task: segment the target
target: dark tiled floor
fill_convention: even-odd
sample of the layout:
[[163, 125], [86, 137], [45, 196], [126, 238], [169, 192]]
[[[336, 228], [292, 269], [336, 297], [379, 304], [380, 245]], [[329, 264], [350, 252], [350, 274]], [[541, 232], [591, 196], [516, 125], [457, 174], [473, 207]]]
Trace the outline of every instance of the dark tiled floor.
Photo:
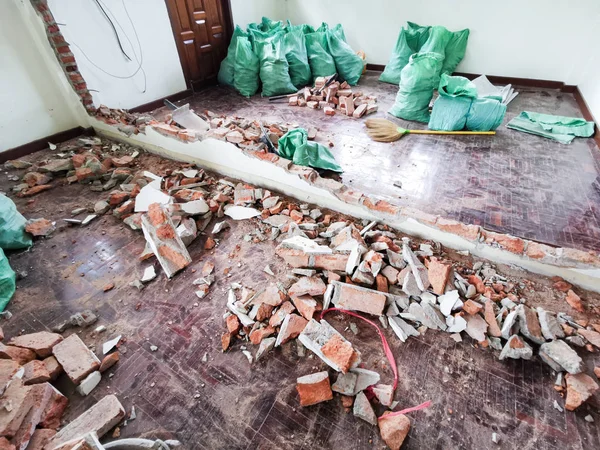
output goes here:
[[[488, 229], [556, 245], [600, 251], [600, 191], [592, 186], [595, 179], [600, 187], [600, 151], [592, 139], [576, 139], [571, 145], [564, 145], [539, 137], [507, 129], [504, 123], [493, 137], [407, 136], [393, 144], [372, 143], [365, 134], [362, 121], [341, 116], [327, 117], [322, 112], [279, 104], [272, 104], [258, 96], [247, 100], [227, 88], [211, 88], [196, 95], [191, 101], [193, 108], [250, 118], [260, 118], [291, 121], [306, 128], [315, 127], [319, 129], [318, 140], [335, 143], [333, 152], [345, 171], [341, 178], [344, 182], [365, 192], [400, 204], [412, 206], [427, 212], [483, 226]], [[573, 95], [553, 90], [518, 88], [520, 94], [509, 106], [505, 123], [524, 110], [582, 117]], [[377, 117], [383, 117], [393, 103], [397, 88], [391, 85], [377, 82], [378, 74], [369, 72], [361, 81], [360, 88], [363, 92], [377, 95], [380, 105]], [[423, 124], [397, 120], [405, 128], [425, 128]], [[400, 181], [401, 189], [393, 185]], [[164, 109], [155, 113], [164, 115]]]
[[[286, 267], [275, 255], [272, 241], [254, 245], [241, 238], [255, 228], [250, 221], [232, 223], [232, 229], [222, 233], [220, 245], [210, 254], [203, 251], [204, 235], [191, 244], [192, 267], [168, 282], [162, 274], [141, 292], [127, 284], [148, 265], [137, 260], [146, 243], [140, 232], [133, 232], [108, 214], [84, 228], [70, 227], [57, 232], [51, 239], [37, 241], [31, 251], [11, 255], [10, 262], [17, 271], [27, 270], [29, 275], [18, 283], [18, 291], [8, 307], [14, 318], [1, 324], [6, 336], [52, 327], [72, 314], [91, 307], [109, 330], [95, 338], [89, 330], [78, 331], [86, 343], [100, 344], [121, 333], [126, 339], [121, 360], [87, 399], [74, 394], [74, 388], [64, 376], [58, 388], [72, 399], [67, 418], [73, 418], [107, 393], [117, 393], [128, 411], [135, 405], [138, 417], [121, 430], [123, 437], [145, 436], [180, 439], [188, 449], [384, 449], [376, 429], [343, 411], [338, 397], [326, 404], [301, 409], [295, 389], [295, 378], [327, 367], [309, 353], [299, 358], [295, 343], [288, 343], [251, 367], [240, 351], [241, 341], [225, 354], [219, 350], [227, 288], [234, 280], [254, 289], [273, 279], [261, 270], [268, 262], [280, 281], [285, 279]], [[468, 338], [456, 345], [447, 334], [430, 331], [424, 337], [401, 344], [388, 330], [386, 334], [398, 364], [400, 380], [396, 395], [401, 407], [410, 407], [431, 399], [433, 406], [410, 415], [413, 426], [404, 449], [583, 449], [600, 448], [599, 409], [586, 405], [575, 413], [560, 412], [552, 407], [552, 401], [564, 402], [553, 388], [553, 375], [539, 360], [499, 362], [491, 350], [475, 349]], [[74, 208], [92, 204], [105, 195], [91, 192], [85, 185], [58, 186], [37, 196], [29, 206], [26, 199], [14, 199], [25, 216], [61, 220]], [[367, 367], [381, 372], [382, 382], [391, 383], [392, 377], [377, 336], [361, 322], [356, 320], [360, 332], [356, 336], [348, 330], [349, 320], [333, 315], [329, 321], [361, 350]], [[191, 268], [200, 270], [206, 260], [215, 261], [216, 281], [206, 299], [198, 300], [193, 293]], [[549, 281], [520, 272], [535, 284], [523, 294], [532, 305], [541, 304], [554, 311], [565, 303], [550, 304], [553, 296]], [[582, 352], [589, 369], [600, 364], [600, 355]], [[598, 305], [599, 296], [577, 291], [590, 302]], [[164, 166], [156, 157], [145, 165], [156, 170]], [[498, 433], [502, 441], [499, 447], [490, 441], [492, 432]], [[0, 189], [8, 191], [12, 184], [2, 177]], [[113, 281], [116, 288], [104, 294], [102, 287]], [[590, 413], [597, 422], [588, 424], [583, 418]], [[151, 344], [158, 345], [158, 351], [150, 352]], [[231, 276], [222, 275], [229, 266]]]

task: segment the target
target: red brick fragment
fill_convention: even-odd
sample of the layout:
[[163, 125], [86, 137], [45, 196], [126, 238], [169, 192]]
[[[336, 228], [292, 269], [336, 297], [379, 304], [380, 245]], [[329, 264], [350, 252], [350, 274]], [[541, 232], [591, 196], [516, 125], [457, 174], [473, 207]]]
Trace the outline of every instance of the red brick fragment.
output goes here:
[[297, 389], [300, 399], [301, 406], [308, 406], [330, 400], [334, 397], [331, 388], [328, 373], [324, 371], [313, 374], [304, 376], [297, 379]]

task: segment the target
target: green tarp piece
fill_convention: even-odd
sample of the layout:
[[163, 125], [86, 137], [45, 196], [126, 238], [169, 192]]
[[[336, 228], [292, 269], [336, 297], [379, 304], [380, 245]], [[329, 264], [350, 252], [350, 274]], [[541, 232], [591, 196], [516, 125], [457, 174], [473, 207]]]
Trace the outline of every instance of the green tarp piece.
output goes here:
[[594, 131], [594, 122], [589, 122], [583, 119], [532, 112], [525, 111], [518, 116], [512, 119], [507, 125], [508, 128], [533, 134], [552, 139], [564, 144], [570, 144], [575, 137], [589, 137], [593, 135]]
[[340, 81], [345, 81], [351, 85], [356, 85], [361, 77], [365, 64], [362, 58], [356, 54], [346, 42], [343, 30], [341, 24], [332, 29], [325, 32], [327, 37], [328, 49], [334, 60], [335, 65]]
[[15, 273], [10, 266], [7, 258], [0, 247], [0, 312], [3, 312], [14, 293], [16, 288], [16, 278]]
[[406, 67], [402, 70], [398, 93], [394, 104], [389, 113], [395, 116], [406, 120], [410, 120], [428, 123], [430, 118], [428, 107], [433, 95], [433, 91], [439, 82], [439, 75], [442, 65], [443, 57], [436, 53], [418, 53], [411, 56], [409, 62]]
[[308, 134], [306, 130], [302, 128], [299, 128], [289, 131], [278, 140], [278, 152], [280, 156], [292, 160], [294, 164], [316, 168], [330, 170], [336, 172], [343, 172], [342, 168], [337, 164], [333, 155], [325, 146], [313, 141], [308, 141]]
[[506, 112], [507, 106], [497, 99], [491, 98], [477, 98], [473, 100], [467, 116], [466, 125], [467, 129], [473, 131], [492, 131], [499, 127], [503, 120]]
[[4, 195], [0, 194], [0, 248], [7, 250], [11, 250], [27, 248], [32, 245], [32, 241], [31, 237], [25, 230], [26, 219], [19, 213], [13, 201]]
[[255, 41], [256, 50], [260, 60], [260, 78], [263, 86], [262, 91], [262, 96], [272, 96], [291, 93], [297, 91], [291, 80], [289, 73], [289, 66], [283, 48], [283, 32], [279, 31], [267, 39]]
[[297, 90], [307, 85], [311, 82], [312, 76], [311, 69], [309, 63], [304, 34], [301, 28], [293, 28], [290, 24], [288, 27], [290, 29], [284, 37], [284, 45], [285, 55], [289, 65], [289, 70], [291, 81]]
[[438, 88], [439, 96], [433, 106], [431, 116], [429, 123], [429, 128], [433, 130], [454, 131], [462, 130], [467, 122], [467, 118], [473, 99], [477, 97], [477, 90], [475, 85], [467, 78], [442, 74]]
[[235, 55], [237, 48], [237, 41], [239, 37], [249, 37], [249, 34], [243, 31], [241, 27], [236, 26], [233, 34], [231, 40], [226, 58], [221, 63], [217, 79], [219, 83], [224, 85], [233, 86], [234, 82], [234, 71]]
[[313, 78], [330, 76], [336, 73], [336, 67], [334, 59], [328, 51], [327, 36], [325, 31], [318, 31], [306, 34], [305, 35], [305, 40], [308, 58]]
[[250, 40], [246, 37], [240, 36], [237, 40], [234, 65], [234, 87], [242, 96], [249, 97], [253, 95], [258, 91], [260, 83], [259, 75], [260, 69], [260, 65], [259, 58], [254, 54]]

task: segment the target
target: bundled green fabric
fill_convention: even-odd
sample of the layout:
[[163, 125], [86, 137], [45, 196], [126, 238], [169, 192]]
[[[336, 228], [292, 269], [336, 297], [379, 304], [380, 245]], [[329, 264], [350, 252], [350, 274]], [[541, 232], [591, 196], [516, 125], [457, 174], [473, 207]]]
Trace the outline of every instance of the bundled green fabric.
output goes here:
[[404, 68], [401, 73], [401, 78], [398, 92], [395, 103], [389, 113], [400, 118], [428, 123], [430, 118], [428, 107], [433, 95], [433, 91], [437, 85], [442, 64], [443, 58], [440, 54], [434, 53], [418, 53], [411, 56], [408, 64]]
[[229, 45], [226, 58], [222, 61], [218, 75], [218, 82], [224, 85], [233, 86], [234, 82], [234, 73], [235, 55], [237, 48], [237, 41], [239, 37], [249, 37], [249, 34], [245, 32], [238, 26], [236, 26]]
[[259, 76], [260, 68], [259, 58], [254, 53], [249, 38], [245, 37], [239, 37], [237, 41], [234, 66], [234, 86], [239, 93], [245, 97], [249, 97], [253, 95], [258, 91], [260, 82]]
[[336, 73], [336, 67], [334, 59], [331, 55], [328, 50], [327, 36], [325, 31], [317, 31], [311, 33], [305, 34], [305, 40], [308, 58], [313, 78], [330, 76]]
[[293, 28], [289, 27], [290, 31], [284, 36], [284, 43], [285, 55], [289, 65], [289, 72], [292, 84], [298, 89], [310, 84], [312, 78], [311, 69], [309, 64], [305, 40], [303, 31], [299, 28]]
[[475, 98], [472, 103], [467, 117], [466, 124], [467, 129], [474, 131], [488, 131], [495, 130], [503, 121], [506, 111], [506, 105], [495, 99], [491, 98]]
[[338, 165], [330, 151], [325, 146], [313, 141], [308, 141], [308, 134], [306, 130], [302, 128], [298, 128], [289, 131], [278, 140], [278, 152], [280, 156], [292, 160], [294, 164], [316, 168], [330, 170], [336, 172], [343, 172], [342, 168]]
[[4, 310], [12, 297], [16, 289], [16, 279], [15, 272], [10, 268], [9, 262], [2, 249], [0, 247], [0, 312]]
[[467, 78], [442, 74], [438, 88], [439, 96], [433, 106], [429, 123], [429, 128], [434, 130], [453, 131], [462, 130], [465, 126], [470, 107], [473, 99], [477, 97], [477, 90], [475, 85]]
[[262, 92], [262, 96], [271, 96], [291, 93], [297, 90], [292, 83], [289, 74], [289, 65], [286, 59], [283, 47], [283, 33], [279, 32], [269, 38], [264, 40], [256, 40], [255, 47], [260, 60], [260, 79], [263, 85]]
[[340, 24], [333, 29], [326, 32], [328, 47], [330, 53], [334, 59], [336, 70], [339, 75], [341, 81], [345, 81], [351, 85], [356, 85], [361, 77], [364, 67], [364, 60], [354, 52], [350, 46], [346, 43], [344, 33]]
[[512, 119], [507, 125], [508, 128], [533, 134], [552, 139], [564, 144], [569, 144], [576, 137], [589, 137], [593, 135], [594, 131], [594, 122], [585, 121], [585, 119], [568, 117], [525, 111], [518, 116]]
[[26, 219], [19, 213], [13, 201], [4, 195], [0, 194], [0, 248], [7, 250], [29, 248], [32, 244], [31, 236], [25, 230]]

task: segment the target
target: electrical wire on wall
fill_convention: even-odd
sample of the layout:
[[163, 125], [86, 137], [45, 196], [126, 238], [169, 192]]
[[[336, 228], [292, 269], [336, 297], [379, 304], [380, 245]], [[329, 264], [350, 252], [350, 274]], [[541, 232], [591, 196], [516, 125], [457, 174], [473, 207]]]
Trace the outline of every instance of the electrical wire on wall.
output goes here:
[[72, 41], [70, 44], [76, 47], [90, 64], [108, 76], [118, 79], [131, 79], [141, 71], [143, 75], [144, 85], [142, 93], [145, 93], [147, 88], [147, 79], [146, 74], [143, 68], [143, 52], [137, 31], [127, 8], [124, 0], [121, 0], [125, 13], [132, 27], [137, 44], [138, 52], [136, 50], [132, 42], [112, 11], [100, 0], [91, 0], [100, 9], [104, 16], [111, 26], [116, 37], [120, 49], [124, 56], [130, 61], [132, 61], [128, 54], [125, 52], [115, 25], [120, 29], [131, 47], [135, 61], [138, 65], [132, 74], [123, 76], [114, 74], [107, 71], [92, 61], [81, 47]]

